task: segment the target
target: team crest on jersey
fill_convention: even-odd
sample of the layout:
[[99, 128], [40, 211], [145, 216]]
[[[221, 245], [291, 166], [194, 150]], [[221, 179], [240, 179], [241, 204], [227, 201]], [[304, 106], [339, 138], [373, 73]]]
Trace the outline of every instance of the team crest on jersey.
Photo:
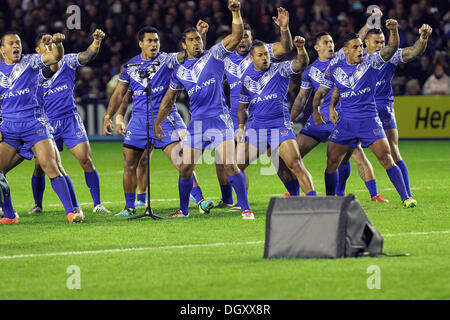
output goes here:
[[234, 63], [229, 57], [225, 58], [224, 62], [225, 68], [225, 70], [235, 77], [240, 78], [241, 78], [244, 73], [251, 64], [252, 62], [249, 55], [247, 57], [242, 60], [241, 60], [239, 64]]
[[309, 74], [310, 78], [315, 81], [315, 82], [320, 83], [322, 78], [323, 78], [323, 74], [320, 70], [315, 67], [312, 66], [310, 69]]
[[181, 65], [178, 70], [176, 75], [181, 79], [187, 81], [195, 83], [197, 83], [207, 63], [212, 54], [208, 52], [201, 57], [199, 59], [193, 66], [192, 69], [188, 69], [185, 67]]
[[248, 91], [258, 94], [261, 94], [262, 91], [265, 87], [278, 71], [278, 64], [272, 64], [268, 71], [257, 81], [255, 81], [247, 75], [244, 80], [244, 85]]

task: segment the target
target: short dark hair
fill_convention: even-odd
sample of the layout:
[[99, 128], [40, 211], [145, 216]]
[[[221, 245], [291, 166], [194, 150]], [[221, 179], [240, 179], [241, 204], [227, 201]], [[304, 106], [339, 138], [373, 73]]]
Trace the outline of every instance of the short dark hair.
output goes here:
[[156, 28], [147, 26], [142, 28], [138, 31], [138, 37], [139, 41], [143, 41], [144, 38], [146, 33], [156, 33], [159, 37], [159, 32]]
[[359, 38], [359, 35], [356, 33], [351, 33], [349, 34], [348, 34], [344, 37], [343, 42], [343, 47], [345, 47], [348, 43], [349, 42], [352, 40]]
[[43, 36], [49, 33], [40, 33], [36, 36], [35, 41], [35, 47], [38, 47]]
[[367, 39], [369, 35], [373, 34], [376, 35], [383, 34], [382, 30], [381, 29], [373, 28], [374, 29], [370, 29], [367, 33], [366, 35], [366, 39]]
[[5, 33], [4, 33], [0, 39], [0, 46], [3, 45], [3, 40], [5, 36], [10, 35], [19, 35], [19, 33], [15, 31], [9, 31]]
[[182, 34], [182, 37], [181, 42], [186, 43], [186, 38], [187, 34], [191, 32], [195, 32], [199, 33], [199, 31], [194, 27], [190, 27], [186, 29], [185, 29]]
[[327, 32], [321, 32], [317, 33], [314, 37], [314, 44], [318, 44], [317, 43], [320, 39], [321, 37], [325, 36], [329, 36], [331, 35]]
[[249, 24], [248, 23], [244, 23], [244, 30], [250, 30], [251, 31], [252, 30]]
[[264, 42], [260, 40], [254, 40], [252, 43], [252, 45], [250, 51], [251, 55], [253, 55], [254, 48], [262, 46], [265, 46], [265, 42]]

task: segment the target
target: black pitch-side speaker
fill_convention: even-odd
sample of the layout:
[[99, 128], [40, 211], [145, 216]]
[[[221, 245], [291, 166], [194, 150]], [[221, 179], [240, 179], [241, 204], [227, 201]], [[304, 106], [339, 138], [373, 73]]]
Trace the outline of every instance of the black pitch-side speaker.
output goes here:
[[266, 217], [266, 234], [264, 258], [337, 258], [367, 256], [375, 256], [382, 253], [383, 239], [381, 235], [371, 222], [355, 196], [351, 194], [346, 197], [303, 197], [271, 198]]

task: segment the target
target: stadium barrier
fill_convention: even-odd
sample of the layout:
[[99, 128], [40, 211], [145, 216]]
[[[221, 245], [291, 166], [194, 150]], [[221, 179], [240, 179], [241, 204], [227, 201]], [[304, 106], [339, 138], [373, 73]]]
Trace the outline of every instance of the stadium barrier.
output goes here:
[[[401, 96], [395, 98], [394, 105], [399, 132], [400, 139], [450, 139], [450, 96]], [[122, 137], [114, 132], [112, 136], [106, 137], [102, 135], [103, 120], [108, 104], [108, 100], [91, 99], [78, 104], [78, 110], [80, 115], [83, 120], [86, 130], [91, 141], [122, 141]], [[303, 125], [311, 114], [309, 105], [311, 101], [308, 101], [308, 104], [302, 117], [300, 117], [295, 125], [295, 131], [299, 132]], [[188, 108], [184, 103], [177, 102], [177, 109], [187, 124], [190, 119]], [[131, 113], [131, 105], [124, 117], [127, 123]]]

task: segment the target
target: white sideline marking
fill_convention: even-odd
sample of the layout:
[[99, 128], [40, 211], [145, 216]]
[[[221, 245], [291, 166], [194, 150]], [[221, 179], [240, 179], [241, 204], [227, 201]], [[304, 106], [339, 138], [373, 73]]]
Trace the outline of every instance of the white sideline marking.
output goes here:
[[[126, 248], [120, 249], [93, 250], [89, 251], [82, 251], [60, 252], [51, 253], [35, 254], [9, 255], [11, 256], [0, 256], [0, 260], [9, 260], [23, 258], [48, 257], [57, 256], [82, 255], [93, 254], [116, 253], [139, 251], [158, 250], [185, 249], [191, 248], [210, 247], [229, 246], [250, 245], [263, 244], [265, 241], [251, 241], [249, 242], [241, 242], [219, 243], [202, 244], [184, 245], [161, 246], [157, 247]], [[383, 237], [411, 236], [419, 235], [442, 234], [446, 234], [450, 233], [450, 230], [446, 230], [442, 231], [418, 232], [403, 233], [393, 234], [384, 234]]]

